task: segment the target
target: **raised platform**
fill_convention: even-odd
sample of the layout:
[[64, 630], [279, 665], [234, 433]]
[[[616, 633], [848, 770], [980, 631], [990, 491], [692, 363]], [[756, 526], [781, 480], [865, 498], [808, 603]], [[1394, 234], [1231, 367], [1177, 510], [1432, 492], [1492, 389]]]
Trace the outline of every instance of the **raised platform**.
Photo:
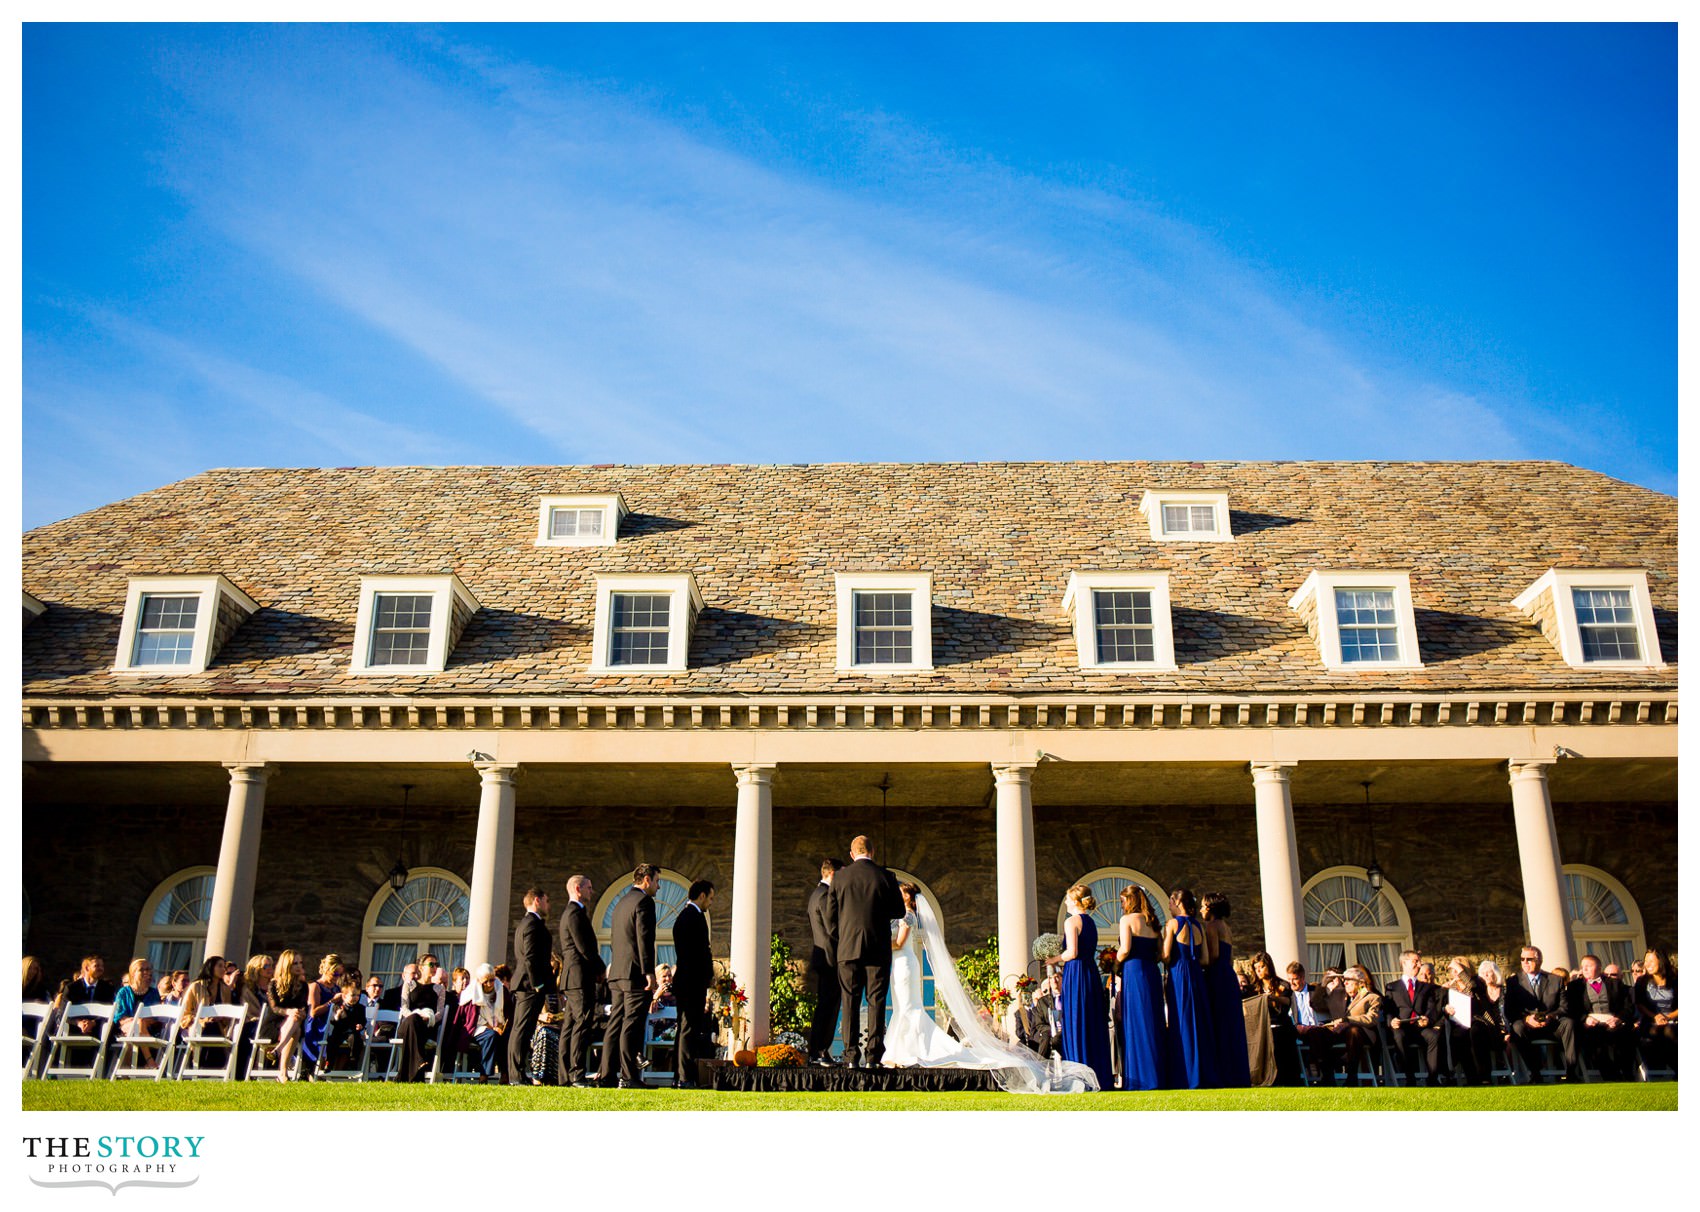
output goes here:
[[699, 1078], [704, 1088], [719, 1091], [771, 1092], [901, 1092], [998, 1091], [998, 1087], [988, 1070], [917, 1068], [866, 1070], [811, 1068], [769, 1068], [739, 1067], [727, 1060], [700, 1061]]

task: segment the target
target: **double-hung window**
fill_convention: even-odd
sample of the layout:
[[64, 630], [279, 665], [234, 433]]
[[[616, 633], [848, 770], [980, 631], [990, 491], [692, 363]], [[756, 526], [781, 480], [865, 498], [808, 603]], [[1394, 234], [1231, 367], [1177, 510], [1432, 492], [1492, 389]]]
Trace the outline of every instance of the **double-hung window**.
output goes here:
[[453, 574], [362, 577], [350, 673], [361, 674], [412, 674], [442, 672], [465, 627], [480, 606], [470, 590]]
[[132, 577], [121, 624], [115, 671], [124, 674], [178, 674], [204, 672], [224, 642], [259, 605], [221, 575], [185, 577]]
[[1073, 621], [1080, 667], [1084, 670], [1144, 672], [1171, 671], [1175, 666], [1168, 578], [1168, 573], [1079, 572], [1072, 574], [1063, 601], [1064, 614]]
[[1396, 663], [1400, 660], [1398, 619], [1393, 590], [1389, 587], [1344, 587], [1333, 590], [1334, 608], [1339, 637], [1340, 660], [1343, 664]]
[[132, 663], [137, 666], [184, 666], [192, 663], [200, 595], [160, 594], [144, 593], [141, 600], [141, 616], [137, 625]]
[[858, 591], [854, 594], [855, 660], [856, 665], [905, 665], [913, 662], [914, 638], [913, 594], [909, 591], [882, 591]]
[[592, 672], [674, 673], [686, 671], [692, 629], [703, 604], [692, 573], [676, 574], [598, 574]]
[[932, 668], [931, 619], [931, 579], [928, 573], [841, 573], [836, 575], [838, 668], [842, 671], [877, 673], [910, 672]]
[[1577, 588], [1571, 590], [1583, 661], [1587, 663], [1641, 660], [1631, 591], [1628, 587], [1593, 588]]
[[368, 664], [372, 666], [421, 666], [429, 661], [433, 598], [431, 594], [377, 593], [375, 599]]
[[1327, 668], [1341, 670], [1419, 669], [1421, 665], [1408, 572], [1379, 570], [1313, 570], [1288, 603], [1301, 615]]
[[1658, 668], [1664, 664], [1645, 570], [1621, 569], [1550, 569], [1512, 602], [1515, 607], [1525, 612], [1551, 641], [1567, 663], [1576, 668]]

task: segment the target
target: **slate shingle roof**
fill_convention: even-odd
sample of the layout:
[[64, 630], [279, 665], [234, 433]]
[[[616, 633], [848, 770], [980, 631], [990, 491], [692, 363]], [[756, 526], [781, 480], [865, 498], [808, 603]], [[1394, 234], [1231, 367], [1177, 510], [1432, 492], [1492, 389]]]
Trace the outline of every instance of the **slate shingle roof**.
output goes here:
[[[22, 636], [22, 677], [25, 696], [439, 694], [948, 692], [999, 693], [1260, 693], [1387, 690], [1676, 688], [1676, 500], [1572, 466], [1547, 462], [1443, 463], [1069, 463], [1000, 464], [217, 469], [25, 534], [22, 584], [50, 607]], [[1645, 568], [1668, 669], [1643, 671], [1571, 669], [1511, 600], [1551, 566]], [[122, 679], [110, 673], [130, 575], [221, 573], [261, 603], [202, 674]], [[1288, 599], [1313, 568], [1409, 569], [1423, 670], [1330, 673]], [[442, 673], [378, 677], [347, 674], [361, 575], [456, 572], [482, 603]], [[1072, 570], [1168, 570], [1178, 670], [1141, 676], [1081, 673], [1061, 602]], [[693, 572], [705, 601], [684, 675], [589, 675], [596, 572]], [[932, 572], [934, 671], [874, 678], [836, 672], [833, 573], [858, 569]], [[1146, 488], [1227, 488], [1232, 509], [1233, 543], [1155, 543], [1137, 506]], [[615, 547], [535, 547], [540, 495], [619, 490], [631, 508]]]

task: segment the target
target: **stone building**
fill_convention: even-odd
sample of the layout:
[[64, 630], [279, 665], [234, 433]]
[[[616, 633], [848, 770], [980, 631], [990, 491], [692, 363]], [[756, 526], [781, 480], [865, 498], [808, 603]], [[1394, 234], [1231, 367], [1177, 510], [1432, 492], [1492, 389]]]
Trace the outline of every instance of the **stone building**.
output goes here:
[[869, 833], [883, 861], [920, 881], [960, 950], [996, 936], [1014, 972], [1075, 881], [1095, 884], [1110, 922], [1121, 884], [1224, 890], [1232, 898], [1240, 951], [1395, 968], [1398, 948], [1503, 953], [1530, 937], [1558, 964], [1590, 949], [1620, 960], [1676, 933], [1676, 501], [1592, 472], [1554, 463], [1041, 463], [1031, 464], [218, 469], [24, 535], [22, 862], [26, 949], [63, 973], [86, 951], [188, 968], [204, 954], [335, 950], [382, 974], [424, 947], [469, 964], [505, 956], [526, 884], [552, 892], [581, 870], [610, 898], [640, 860], [664, 866], [663, 925], [691, 878], [715, 880], [714, 943], [762, 1005], [770, 929], [806, 946], [804, 906], [820, 858]]

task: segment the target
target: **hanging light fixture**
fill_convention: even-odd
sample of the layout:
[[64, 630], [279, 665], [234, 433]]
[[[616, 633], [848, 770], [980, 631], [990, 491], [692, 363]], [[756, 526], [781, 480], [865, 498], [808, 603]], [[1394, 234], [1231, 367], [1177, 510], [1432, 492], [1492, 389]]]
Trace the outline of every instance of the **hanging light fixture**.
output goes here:
[[404, 799], [397, 842], [398, 855], [387, 876], [388, 881], [393, 890], [399, 893], [408, 881], [409, 873], [401, 854], [405, 824], [405, 816], [413, 784], [403, 784]]
[[1366, 877], [1373, 890], [1380, 891], [1384, 881], [1383, 873], [1376, 859], [1373, 829], [1373, 819], [1370, 806], [1370, 781], [1365, 781], [1361, 784], [1364, 790], [1364, 804], [1366, 823], [1368, 827], [1371, 852], [1370, 862], [1366, 871]]
[[880, 845], [880, 854], [889, 860], [887, 848], [888, 822], [887, 795], [892, 785], [889, 772], [882, 773], [882, 780], [877, 786], [881, 792], [882, 800], [882, 819]]

